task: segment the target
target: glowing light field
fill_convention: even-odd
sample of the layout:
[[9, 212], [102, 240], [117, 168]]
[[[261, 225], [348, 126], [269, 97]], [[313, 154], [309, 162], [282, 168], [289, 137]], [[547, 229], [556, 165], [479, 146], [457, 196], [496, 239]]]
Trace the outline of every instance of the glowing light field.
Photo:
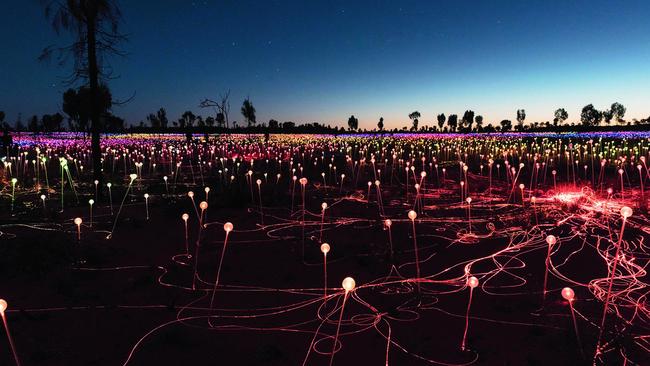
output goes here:
[[14, 136], [17, 146], [0, 165], [2, 192], [0, 207], [0, 308], [5, 332], [0, 345], [0, 364], [47, 365], [355, 365], [647, 365], [650, 358], [650, 321], [648, 265], [650, 261], [648, 203], [650, 133], [524, 134], [270, 135], [213, 135], [188, 142], [183, 135], [108, 135], [102, 141], [104, 182], [93, 182], [90, 141], [74, 134]]

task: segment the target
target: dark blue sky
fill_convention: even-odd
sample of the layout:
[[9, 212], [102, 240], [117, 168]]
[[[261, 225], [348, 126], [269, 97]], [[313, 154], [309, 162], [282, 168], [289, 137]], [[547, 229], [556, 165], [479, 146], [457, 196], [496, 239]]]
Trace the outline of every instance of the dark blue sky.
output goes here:
[[[465, 109], [472, 109], [494, 124], [504, 118], [514, 119], [516, 108], [526, 108], [529, 121], [548, 121], [557, 107], [566, 107], [572, 121], [579, 118], [579, 109], [590, 102], [602, 110], [616, 100], [628, 107], [628, 119], [650, 116], [650, 0], [522, 0], [336, 1], [197, 1], [120, 1], [124, 19], [121, 30], [131, 38], [123, 47], [129, 57], [110, 60], [119, 78], [109, 82], [115, 98], [124, 100], [135, 93], [135, 97], [129, 104], [114, 108], [114, 113], [135, 124], [162, 106], [168, 110], [169, 119], [176, 119], [185, 109], [206, 115], [213, 112], [197, 108], [200, 100], [231, 89], [231, 120], [243, 120], [238, 110], [243, 99], [250, 95], [262, 123], [272, 119], [344, 125], [351, 113], [359, 118], [361, 128], [373, 128], [381, 115], [389, 128], [407, 125], [409, 111], [419, 110], [423, 116], [421, 124], [432, 124], [438, 112], [462, 114]], [[59, 112], [61, 96], [66, 87], [61, 81], [71, 68], [37, 62], [40, 51], [49, 44], [65, 45], [68, 39], [52, 32], [38, 0], [1, 4], [0, 19], [0, 110], [7, 111], [7, 119], [13, 122], [21, 111], [24, 120], [34, 114]]]

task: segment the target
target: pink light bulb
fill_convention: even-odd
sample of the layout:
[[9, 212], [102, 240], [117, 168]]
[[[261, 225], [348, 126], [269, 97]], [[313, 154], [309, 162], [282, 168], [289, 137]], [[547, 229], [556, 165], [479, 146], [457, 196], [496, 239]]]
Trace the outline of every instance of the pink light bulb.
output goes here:
[[573, 301], [575, 297], [575, 293], [574, 292], [571, 288], [567, 287], [566, 287], [561, 290], [561, 294], [564, 299], [568, 301]]

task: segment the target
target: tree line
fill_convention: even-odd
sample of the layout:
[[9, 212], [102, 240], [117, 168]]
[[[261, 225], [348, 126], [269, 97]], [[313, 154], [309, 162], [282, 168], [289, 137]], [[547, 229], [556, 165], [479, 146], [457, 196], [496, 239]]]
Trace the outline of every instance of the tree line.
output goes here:
[[[188, 110], [184, 112], [176, 119], [170, 120], [165, 108], [161, 107], [158, 111], [148, 114], [139, 124], [126, 128], [124, 119], [111, 114], [112, 100], [110, 90], [104, 85], [100, 86], [100, 129], [105, 132], [122, 132], [126, 131], [151, 132], [224, 132], [228, 131], [318, 133], [341, 133], [345, 131], [343, 127], [325, 125], [317, 122], [298, 124], [292, 121], [280, 122], [274, 118], [258, 124], [255, 107], [249, 96], [243, 101], [240, 110], [243, 121], [230, 120], [230, 111], [229, 92], [224, 94], [218, 103], [206, 99], [198, 105], [203, 108], [214, 108], [214, 115], [202, 116]], [[527, 115], [524, 109], [516, 109], [515, 118], [516, 124], [506, 118], [496, 125], [488, 124], [484, 125], [484, 118], [471, 110], [466, 110], [462, 116], [455, 114], [447, 116], [443, 113], [437, 115], [433, 125], [420, 125], [421, 113], [415, 110], [407, 115], [412, 125], [386, 131], [383, 116], [379, 119], [376, 129], [369, 131], [367, 129], [359, 130], [359, 120], [353, 115], [347, 121], [348, 131], [371, 132], [451, 132], [455, 133], [482, 132], [585, 130], [596, 129], [604, 123], [606, 127], [614, 122], [621, 126], [629, 126], [650, 124], [650, 116], [646, 119], [628, 121], [624, 119], [626, 108], [620, 103], [614, 102], [608, 110], [599, 111], [590, 103], [581, 110], [579, 125], [575, 123], [566, 124], [569, 115], [565, 108], [558, 108], [554, 113], [553, 121], [525, 123]], [[18, 131], [43, 132], [69, 131], [90, 132], [90, 112], [89, 104], [90, 92], [87, 87], [83, 86], [77, 89], [69, 89], [63, 94], [62, 109], [64, 113], [46, 114], [40, 117], [33, 115], [25, 124], [20, 115], [12, 128], [4, 119], [5, 113], [0, 110], [0, 123], [6, 128]]]
[[[624, 119], [626, 109], [621, 103], [615, 102], [607, 110], [599, 111], [591, 103], [582, 108], [580, 116], [580, 124], [572, 123], [566, 125], [569, 115], [565, 108], [558, 108], [554, 113], [553, 121], [525, 123], [526, 119], [526, 109], [517, 109], [515, 116], [516, 123], [513, 127], [513, 120], [505, 119], [494, 125], [490, 123], [484, 126], [484, 119], [482, 115], [477, 115], [473, 110], [466, 110], [460, 119], [456, 113], [447, 116], [443, 113], [437, 115], [434, 125], [420, 125], [421, 112], [415, 111], [407, 114], [412, 126], [404, 126], [400, 129], [393, 129], [392, 132], [400, 131], [421, 132], [498, 132], [540, 130], [559, 130], [568, 127], [584, 130], [601, 126], [603, 121], [608, 127], [613, 121], [622, 126], [626, 126], [650, 124], [650, 117], [645, 119], [628, 121]], [[350, 131], [358, 131], [358, 120], [353, 114], [348, 120], [347, 124]], [[376, 131], [384, 131], [384, 119], [380, 116]]]

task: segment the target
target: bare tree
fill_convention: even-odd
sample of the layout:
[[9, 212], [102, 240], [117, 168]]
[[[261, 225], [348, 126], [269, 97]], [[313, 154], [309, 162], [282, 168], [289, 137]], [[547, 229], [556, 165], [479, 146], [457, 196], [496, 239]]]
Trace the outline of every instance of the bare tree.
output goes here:
[[217, 121], [220, 121], [220, 117], [219, 114], [222, 114], [225, 122], [226, 127], [229, 128], [229, 123], [230, 101], [229, 103], [230, 89], [224, 94], [220, 94], [218, 102], [207, 98], [202, 101], [199, 106], [202, 108], [213, 108], [215, 112]]

